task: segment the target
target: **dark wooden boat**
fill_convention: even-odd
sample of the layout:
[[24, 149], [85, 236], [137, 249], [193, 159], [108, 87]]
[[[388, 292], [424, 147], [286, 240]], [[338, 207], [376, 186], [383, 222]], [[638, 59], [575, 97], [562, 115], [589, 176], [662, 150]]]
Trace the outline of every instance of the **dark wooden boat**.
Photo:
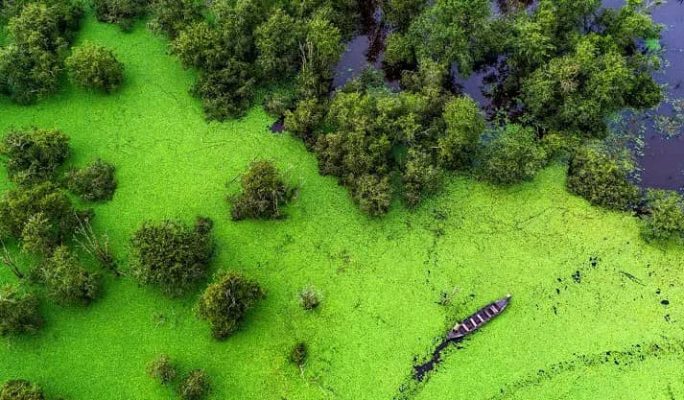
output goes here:
[[478, 329], [497, 316], [502, 313], [509, 303], [512, 295], [509, 295], [484, 307], [458, 324], [451, 330], [447, 336], [447, 340], [454, 340], [462, 338]]

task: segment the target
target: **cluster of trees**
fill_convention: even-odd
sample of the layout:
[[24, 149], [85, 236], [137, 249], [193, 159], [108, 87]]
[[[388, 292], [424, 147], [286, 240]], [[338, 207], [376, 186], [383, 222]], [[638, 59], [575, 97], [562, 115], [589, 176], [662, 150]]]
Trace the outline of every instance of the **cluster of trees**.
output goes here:
[[201, 400], [207, 397], [211, 390], [211, 383], [207, 374], [203, 369], [196, 369], [192, 370], [182, 377], [180, 376], [177, 365], [174, 364], [168, 355], [160, 355], [148, 365], [147, 371], [149, 376], [163, 385], [173, 385], [178, 396], [183, 400]]
[[80, 3], [67, 0], [29, 1], [12, 1], [0, 3], [0, 8], [7, 23], [8, 43], [0, 49], [0, 93], [7, 95], [14, 101], [20, 104], [31, 104], [53, 93], [58, 89], [60, 76], [63, 69], [64, 59], [80, 23], [83, 13]]
[[[99, 292], [99, 275], [84, 268], [70, 245], [81, 242], [87, 243], [86, 250], [95, 254], [98, 261], [107, 261], [109, 269], [115, 260], [108, 248], [93, 232], [89, 222], [94, 216], [92, 210], [80, 210], [75, 207], [65, 189], [59, 171], [70, 155], [68, 137], [59, 131], [35, 129], [26, 131], [13, 131], [6, 135], [0, 144], [0, 153], [6, 160], [9, 178], [16, 186], [4, 193], [0, 200], [0, 242], [3, 252], [1, 256], [3, 263], [8, 265], [20, 283], [3, 287], [0, 299], [0, 334], [32, 332], [41, 326], [38, 300], [30, 284], [42, 284], [49, 298], [62, 304], [87, 304], [95, 300]], [[28, 255], [33, 264], [29, 272], [25, 273], [5, 246], [8, 241], [16, 243], [20, 250]], [[92, 174], [79, 179], [87, 189], [89, 180], [100, 182], [111, 181], [106, 185], [112, 187], [113, 175], [103, 176]], [[92, 198], [90, 190], [84, 190], [78, 193], [85, 199]]]
[[239, 195], [228, 199], [232, 206], [231, 214], [233, 220], [254, 219], [276, 219], [284, 216], [282, 208], [295, 194], [295, 189], [287, 185], [282, 178], [277, 168], [269, 161], [256, 161], [251, 164], [247, 173], [242, 176], [241, 183], [242, 191]]
[[357, 0], [301, 2], [288, 1], [275, 4], [258, 0], [220, 1], [213, 2], [207, 7], [203, 3], [191, 0], [177, 1], [159, 0], [152, 3], [152, 27], [172, 38], [172, 50], [186, 67], [198, 69], [200, 75], [191, 92], [201, 98], [208, 118], [221, 120], [241, 115], [249, 107], [256, 88], [260, 85], [296, 80], [297, 86], [297, 99], [322, 96], [329, 91], [333, 67], [343, 50], [342, 38], [349, 36], [355, 27], [358, 16]]

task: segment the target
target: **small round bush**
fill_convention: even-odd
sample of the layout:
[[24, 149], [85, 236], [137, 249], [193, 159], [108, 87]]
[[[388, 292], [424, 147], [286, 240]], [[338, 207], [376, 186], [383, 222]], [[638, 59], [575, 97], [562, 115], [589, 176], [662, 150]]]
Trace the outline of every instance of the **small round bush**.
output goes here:
[[170, 357], [167, 355], [161, 355], [158, 357], [148, 365], [147, 371], [149, 376], [158, 381], [164, 385], [168, 384], [175, 380], [178, 374], [176, 366], [172, 364]]
[[24, 290], [14, 285], [5, 285], [0, 288], [0, 335], [31, 333], [35, 332], [41, 328], [43, 321], [39, 308], [39, 300], [35, 295]]
[[209, 379], [205, 371], [200, 369], [197, 369], [190, 372], [182, 381], [178, 388], [178, 393], [182, 400], [200, 400], [206, 397], [211, 390], [211, 387]]
[[40, 270], [40, 276], [47, 288], [49, 295], [56, 301], [62, 304], [89, 304], [97, 298], [100, 288], [99, 275], [86, 270], [81, 266], [73, 253], [65, 246], [59, 246], [54, 252], [52, 256], [45, 260]]
[[632, 181], [631, 176], [635, 169], [634, 163], [627, 154], [614, 154], [601, 145], [589, 144], [578, 149], [571, 160], [568, 173], [567, 186], [571, 192], [585, 198], [592, 204], [611, 209], [620, 210], [629, 210], [639, 201], [640, 191]]
[[665, 240], [684, 237], [684, 197], [675, 191], [661, 190], [649, 190], [647, 194], [647, 206], [649, 213], [645, 220], [645, 225], [644, 236], [650, 239], [661, 240]]
[[109, 93], [120, 87], [123, 81], [124, 66], [115, 56], [112, 50], [106, 48], [92, 43], [87, 43], [74, 49], [72, 54], [65, 61], [71, 79], [74, 84], [89, 89], [97, 90]]
[[511, 124], [491, 132], [490, 137], [487, 138], [479, 155], [479, 163], [478, 174], [480, 178], [499, 185], [508, 185], [531, 179], [547, 164], [547, 153], [537, 139], [534, 131], [530, 128], [523, 127], [519, 125]]
[[298, 342], [292, 349], [290, 355], [290, 361], [301, 368], [305, 364], [308, 357], [308, 346], [303, 342]]
[[294, 190], [286, 185], [276, 167], [270, 161], [259, 161], [251, 164], [249, 171], [241, 179], [242, 193], [232, 200], [232, 220], [255, 219], [276, 219], [284, 216], [281, 207], [287, 203], [293, 196]]
[[200, 318], [208, 321], [211, 327], [212, 333], [215, 338], [221, 340], [226, 338], [236, 331], [248, 310], [252, 308], [256, 302], [264, 297], [264, 292], [257, 283], [235, 273], [223, 273], [218, 275], [214, 283], [209, 285], [200, 299], [199, 303], [198, 312]]
[[62, 131], [54, 130], [33, 129], [22, 131], [13, 131], [4, 137], [0, 146], [0, 154], [7, 157], [7, 168], [9, 176], [15, 183], [22, 185], [33, 184], [53, 178], [58, 168], [66, 161], [70, 154], [69, 139]]
[[320, 305], [320, 297], [317, 291], [312, 287], [307, 287], [301, 291], [299, 296], [300, 304], [304, 310], [312, 310], [316, 308]]
[[212, 226], [203, 219], [195, 227], [189, 226], [180, 221], [167, 220], [159, 224], [145, 222], [135, 234], [132, 240], [133, 250], [133, 263], [132, 270], [135, 277], [143, 284], [151, 284], [159, 286], [164, 293], [170, 296], [179, 296], [185, 294], [201, 280], [205, 278], [213, 252], [213, 242], [210, 232]]
[[37, 385], [25, 380], [17, 379], [19, 380], [10, 380], [4, 383], [4, 384], [0, 390], [0, 400], [45, 400], [45, 396], [43, 390]]
[[67, 176], [67, 185], [70, 190], [84, 200], [89, 201], [104, 201], [111, 200], [117, 187], [117, 183], [114, 175], [115, 167], [111, 164], [99, 159], [84, 168], [71, 171]]

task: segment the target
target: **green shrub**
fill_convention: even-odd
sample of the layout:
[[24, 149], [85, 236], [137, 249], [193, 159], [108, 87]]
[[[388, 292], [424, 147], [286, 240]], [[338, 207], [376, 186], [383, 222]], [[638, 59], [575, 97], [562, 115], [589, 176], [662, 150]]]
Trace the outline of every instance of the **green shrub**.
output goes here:
[[413, 207], [417, 206], [425, 195], [437, 192], [441, 186], [443, 177], [442, 171], [426, 152], [411, 148], [408, 152], [407, 161], [402, 172], [403, 196], [406, 203], [409, 207]]
[[293, 197], [294, 190], [286, 185], [276, 167], [270, 161], [258, 161], [252, 163], [247, 173], [242, 177], [241, 182], [242, 191], [240, 195], [232, 199], [232, 220], [255, 219], [273, 219], [280, 218], [284, 216], [283, 212], [281, 208]]
[[306, 362], [308, 357], [308, 346], [303, 342], [298, 342], [292, 349], [290, 355], [290, 361], [296, 365], [301, 368]]
[[28, 248], [41, 249], [51, 249], [71, 238], [80, 217], [87, 217], [87, 213], [74, 209], [70, 199], [64, 192], [51, 183], [47, 182], [27, 188], [21, 187], [7, 191], [0, 201], [0, 226], [13, 237], [27, 243]]
[[0, 400], [45, 400], [45, 396], [43, 390], [39, 386], [28, 381], [18, 379], [20, 380], [8, 380], [0, 389]]
[[684, 199], [681, 194], [673, 191], [661, 190], [649, 190], [647, 193], [647, 206], [649, 213], [645, 220], [644, 236], [650, 239], [665, 240], [675, 238], [684, 238]]
[[182, 400], [200, 400], [206, 397], [211, 392], [211, 385], [208, 376], [204, 370], [200, 369], [197, 369], [190, 372], [183, 380], [178, 388], [178, 393]]
[[252, 308], [256, 302], [264, 297], [264, 292], [258, 284], [238, 274], [225, 272], [218, 275], [213, 283], [209, 285], [200, 299], [198, 309], [198, 313], [200, 318], [208, 321], [211, 327], [212, 333], [215, 338], [221, 340], [225, 339], [236, 331], [248, 310]]
[[70, 154], [69, 139], [65, 134], [57, 130], [32, 129], [27, 131], [13, 131], [4, 137], [0, 146], [0, 153], [7, 158], [7, 168], [10, 179], [19, 184], [33, 184], [53, 178], [58, 168], [66, 161]]
[[173, 39], [177, 37], [179, 33], [192, 24], [202, 19], [202, 15], [203, 5], [201, 1], [193, 0], [152, 0], [151, 7], [153, 18], [150, 23], [150, 26], [154, 31], [162, 33]]
[[485, 121], [477, 103], [469, 97], [464, 96], [452, 99], [446, 105], [443, 114], [443, 118], [446, 124], [446, 129], [444, 135], [438, 139], [438, 156], [441, 164], [451, 169], [461, 169], [467, 167], [471, 164], [481, 136], [485, 128]]
[[80, 265], [74, 254], [65, 246], [59, 246], [50, 257], [46, 259], [40, 269], [40, 278], [45, 284], [47, 288], [49, 296], [61, 304], [81, 304], [88, 305], [96, 299], [100, 290], [99, 274], [89, 272]]
[[135, 277], [143, 284], [150, 284], [159, 286], [164, 293], [171, 296], [178, 296], [186, 293], [201, 280], [205, 278], [213, 252], [213, 240], [204, 222], [194, 227], [190, 227], [179, 221], [166, 220], [160, 224], [145, 222], [135, 234], [132, 240], [133, 252], [133, 263], [132, 270]]
[[112, 164], [98, 159], [84, 168], [79, 170], [71, 170], [67, 176], [67, 185], [70, 190], [84, 200], [89, 201], [106, 201], [111, 200], [117, 187], [117, 183], [114, 174], [115, 168]]
[[171, 361], [169, 356], [164, 354], [159, 356], [148, 365], [147, 371], [149, 376], [154, 379], [165, 385], [169, 384], [175, 380], [178, 374], [177, 368]]
[[362, 211], [369, 216], [376, 217], [383, 215], [387, 213], [391, 204], [392, 194], [392, 188], [388, 177], [380, 177], [376, 175], [367, 174], [359, 177], [358, 181], [352, 186], [352, 197]]
[[144, 15], [148, 5], [148, 0], [93, 0], [94, 11], [98, 21], [117, 24], [125, 31], [131, 30], [136, 19]]
[[43, 50], [18, 46], [14, 44], [10, 44], [0, 50], [0, 93], [7, 95], [15, 103], [26, 105], [32, 104], [56, 92], [59, 85], [60, 65], [59, 58], [54, 54]]
[[266, 112], [275, 117], [283, 117], [286, 113], [294, 108], [296, 99], [293, 93], [285, 91], [278, 91], [267, 94], [264, 100], [264, 108]]
[[[39, 300], [35, 295], [25, 290], [13, 285], [5, 285], [0, 287], [0, 335], [28, 333], [34, 333], [42, 327], [43, 321], [39, 308]], [[8, 397], [0, 396], [0, 400]]]
[[322, 122], [325, 116], [325, 110], [316, 99], [306, 99], [298, 102], [293, 110], [287, 110], [285, 113], [285, 129], [292, 134], [304, 140], [310, 145], [313, 141], [313, 134], [316, 129]]
[[568, 173], [567, 186], [572, 193], [583, 197], [593, 204], [611, 209], [622, 210], [629, 210], [637, 203], [640, 197], [640, 191], [630, 179], [635, 169], [635, 165], [629, 156], [624, 153], [616, 154], [609, 152], [604, 146], [589, 144], [578, 149], [571, 160]]
[[526, 128], [519, 125], [507, 125], [492, 132], [491, 137], [487, 138], [479, 154], [479, 162], [477, 174], [480, 178], [496, 184], [507, 185], [531, 179], [547, 164], [547, 156], [546, 152], [537, 139], [534, 131], [530, 128]]
[[312, 287], [305, 287], [300, 293], [299, 298], [300, 304], [304, 310], [312, 310], [320, 306], [320, 296], [317, 290]]
[[87, 43], [75, 48], [70, 56], [65, 61], [71, 81], [75, 84], [84, 88], [98, 90], [107, 93], [109, 93], [119, 88], [123, 81], [124, 66], [115, 56], [112, 50], [92, 43]]
[[235, 60], [223, 69], [202, 73], [192, 89], [192, 93], [201, 99], [207, 118], [221, 121], [231, 118], [242, 116], [246, 110], [250, 106], [256, 80], [252, 77], [251, 66], [247, 63]]

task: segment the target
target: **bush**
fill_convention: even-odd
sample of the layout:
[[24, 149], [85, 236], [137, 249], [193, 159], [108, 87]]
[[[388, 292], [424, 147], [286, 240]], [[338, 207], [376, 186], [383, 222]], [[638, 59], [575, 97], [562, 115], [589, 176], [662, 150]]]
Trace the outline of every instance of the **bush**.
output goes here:
[[383, 215], [387, 213], [391, 204], [392, 192], [390, 182], [388, 177], [379, 177], [375, 175], [367, 174], [361, 176], [352, 188], [352, 197], [359, 206], [362, 212], [370, 216], [375, 217]]
[[8, 380], [0, 389], [0, 400], [45, 400], [45, 396], [43, 390], [37, 385], [25, 380]]
[[203, 108], [208, 118], [221, 121], [231, 118], [242, 116], [250, 105], [255, 81], [252, 77], [251, 65], [233, 59], [224, 69], [202, 73], [192, 89], [192, 93], [202, 99]]
[[408, 152], [408, 157], [402, 173], [403, 193], [404, 200], [409, 207], [413, 207], [417, 206], [425, 194], [429, 194], [437, 192], [441, 186], [443, 175], [442, 171], [426, 152], [411, 148]]
[[264, 297], [264, 292], [257, 283], [235, 273], [223, 273], [218, 275], [214, 283], [209, 285], [199, 301], [198, 312], [200, 318], [208, 321], [211, 327], [212, 333], [215, 338], [221, 340], [226, 338], [236, 331], [248, 310], [252, 308], [256, 302]]
[[[28, 333], [34, 333], [42, 327], [43, 323], [43, 319], [40, 313], [38, 298], [33, 294], [13, 285], [5, 285], [0, 288], [0, 335]], [[0, 396], [1, 400], [7, 397]]]
[[148, 365], [147, 371], [149, 376], [164, 385], [168, 384], [175, 380], [178, 374], [177, 368], [171, 361], [170, 357], [167, 355], [161, 355], [158, 357]]
[[202, 11], [203, 7], [202, 2], [195, 0], [152, 0], [151, 9], [154, 17], [150, 23], [150, 26], [154, 31], [162, 33], [172, 39], [176, 38], [181, 31], [192, 24], [202, 19]]
[[247, 173], [241, 179], [242, 193], [232, 200], [232, 220], [240, 220], [253, 218], [256, 219], [274, 219], [284, 217], [281, 207], [287, 203], [293, 196], [294, 190], [285, 184], [275, 166], [270, 161], [260, 161], [252, 163]]
[[305, 364], [308, 357], [308, 347], [305, 342], [300, 342], [295, 345], [291, 351], [290, 356], [290, 361], [299, 367], [301, 367]]
[[124, 66], [115, 56], [112, 50], [92, 43], [85, 43], [79, 47], [75, 48], [70, 56], [65, 61], [71, 81], [75, 84], [84, 88], [97, 90], [109, 93], [119, 88], [123, 81]]
[[460, 169], [470, 166], [474, 156], [477, 145], [485, 128], [485, 121], [477, 103], [469, 97], [464, 96], [453, 99], [446, 104], [443, 114], [443, 118], [447, 127], [443, 136], [438, 139], [438, 154], [441, 165], [451, 169]]
[[35, 245], [39, 248], [53, 248], [62, 243], [71, 237], [78, 222], [79, 216], [83, 217], [85, 213], [75, 210], [68, 196], [61, 190], [51, 183], [47, 182], [27, 188], [21, 187], [8, 191], [0, 201], [0, 226], [13, 237], [27, 243], [31, 243], [29, 248]]
[[182, 381], [178, 389], [179, 396], [184, 400], [200, 400], [204, 398], [209, 394], [211, 387], [209, 379], [205, 371], [200, 369], [197, 369], [190, 372]]
[[131, 30], [136, 19], [145, 14], [148, 3], [148, 0], [94, 0], [93, 3], [95, 14], [98, 21], [117, 24], [125, 31]]
[[295, 96], [293, 93], [284, 91], [278, 91], [266, 95], [264, 101], [264, 108], [267, 113], [278, 118], [283, 117], [287, 112], [295, 107]]
[[663, 190], [649, 190], [647, 194], [647, 206], [649, 213], [645, 220], [645, 225], [644, 236], [650, 239], [663, 240], [684, 237], [684, 198], [678, 192]]
[[43, 264], [40, 269], [40, 278], [45, 284], [47, 288], [49, 296], [61, 304], [81, 304], [88, 305], [96, 299], [100, 290], [99, 275], [86, 270], [81, 266], [76, 258], [66, 246], [60, 246], [54, 252]]
[[10, 44], [0, 50], [0, 93], [7, 95], [14, 102], [23, 105], [30, 105], [56, 92], [59, 85], [60, 65], [59, 58], [52, 53], [38, 49], [21, 47], [14, 44]]
[[57, 57], [61, 57], [75, 37], [75, 32], [79, 27], [83, 12], [82, 6], [68, 1], [53, 1], [49, 2], [37, 1], [28, 2], [22, 9], [20, 13], [9, 21], [7, 26], [9, 34], [15, 44], [23, 48], [34, 50], [41, 50]]
[[57, 130], [32, 129], [28, 131], [14, 131], [5, 136], [0, 147], [0, 154], [7, 157], [7, 168], [10, 179], [19, 184], [33, 184], [53, 178], [58, 168], [66, 161], [70, 154], [69, 139], [65, 134]]
[[567, 186], [570, 192], [583, 197], [593, 204], [610, 209], [621, 210], [629, 210], [638, 202], [640, 195], [639, 189], [632, 182], [630, 178], [636, 167], [627, 154], [613, 154], [602, 146], [590, 144], [582, 147], [577, 150], [570, 162], [567, 181]]
[[213, 241], [205, 223], [199, 224], [194, 228], [186, 225], [179, 221], [167, 220], [158, 225], [146, 221], [135, 234], [132, 240], [133, 250], [133, 274], [142, 284], [151, 284], [159, 286], [164, 293], [171, 296], [178, 296], [184, 294], [206, 276], [210, 260], [213, 253]]
[[507, 125], [491, 133], [492, 137], [487, 139], [480, 153], [478, 174], [480, 178], [496, 184], [508, 185], [531, 179], [547, 164], [547, 156], [546, 152], [537, 139], [534, 131], [530, 128], [526, 128], [519, 125]]
[[306, 99], [298, 102], [294, 110], [285, 112], [285, 129], [297, 137], [301, 138], [310, 145], [313, 143], [313, 133], [323, 120], [325, 116], [325, 110], [316, 99]]
[[115, 167], [111, 164], [99, 159], [82, 169], [70, 171], [67, 177], [67, 185], [70, 190], [84, 200], [89, 201], [106, 201], [111, 200], [117, 187], [117, 183], [114, 175]]
[[312, 310], [316, 308], [320, 305], [320, 297], [318, 292], [312, 287], [307, 287], [301, 291], [299, 296], [300, 304], [304, 310]]

